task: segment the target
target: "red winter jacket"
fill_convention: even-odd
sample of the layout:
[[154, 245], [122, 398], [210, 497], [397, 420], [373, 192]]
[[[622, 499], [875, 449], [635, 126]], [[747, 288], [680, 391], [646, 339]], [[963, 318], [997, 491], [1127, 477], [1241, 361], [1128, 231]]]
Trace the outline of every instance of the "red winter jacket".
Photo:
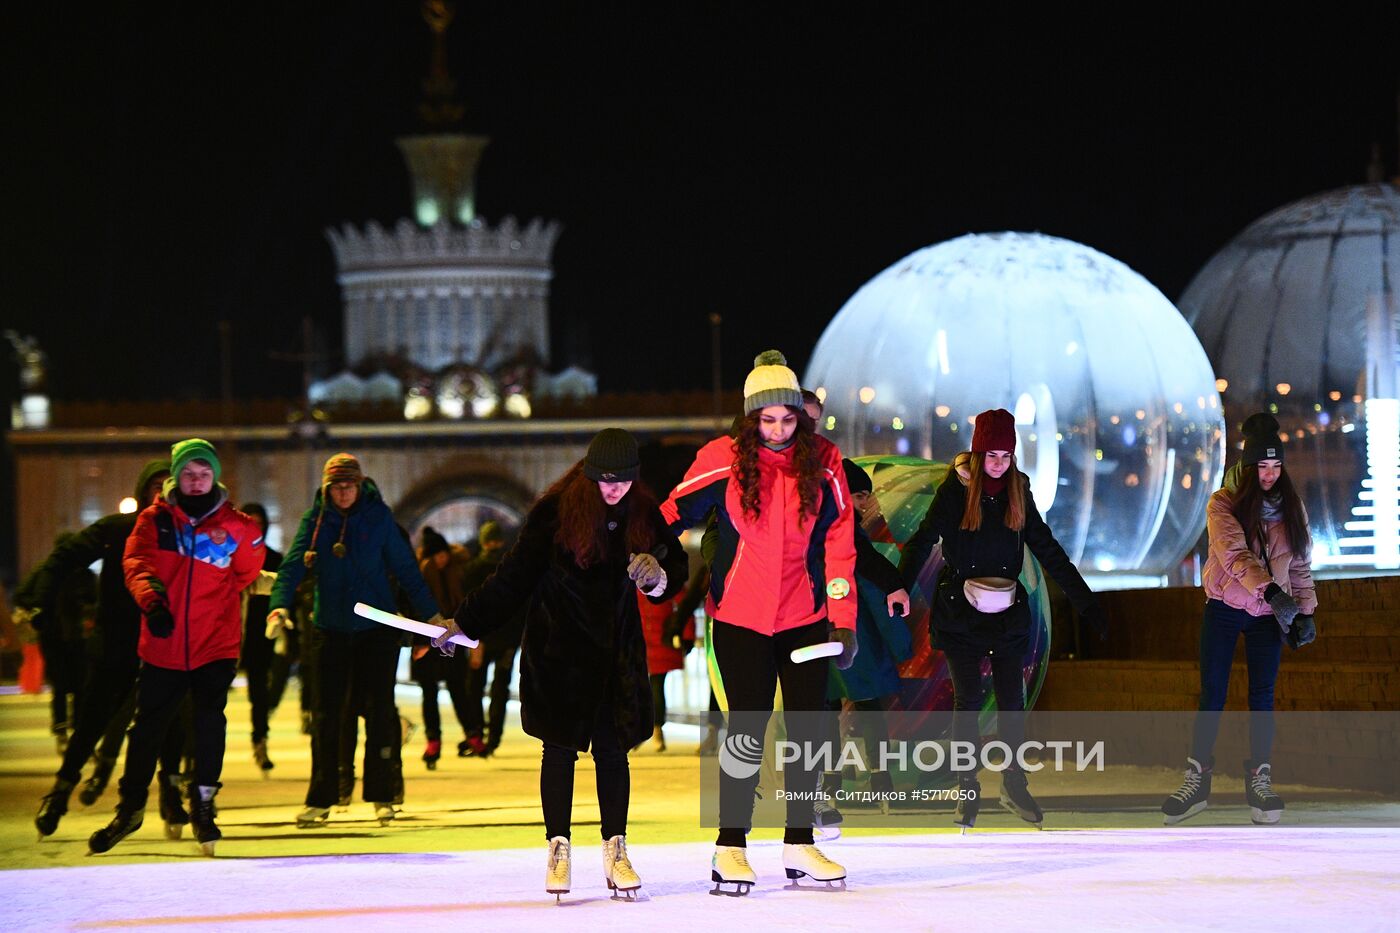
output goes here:
[[799, 522], [799, 499], [793, 463], [794, 446], [778, 452], [761, 446], [759, 453], [760, 512], [756, 519], [743, 512], [739, 483], [733, 469], [736, 455], [733, 439], [721, 436], [703, 447], [686, 475], [660, 509], [673, 531], [701, 524], [713, 508], [717, 510], [718, 543], [712, 569], [706, 610], [713, 618], [769, 635], [828, 618], [837, 628], [855, 629], [857, 612], [853, 510], [838, 448], [823, 437], [815, 438], [824, 473], [817, 513]]
[[[657, 603], [652, 602], [639, 590], [637, 596], [646, 649], [648, 674], [652, 676], [683, 668], [684, 654], [665, 638], [665, 627], [682, 600], [679, 596]], [[687, 620], [680, 634], [683, 639], [693, 642], [696, 636], [693, 617]]]
[[175, 619], [172, 636], [156, 639], [142, 622], [138, 651], [142, 661], [167, 669], [192, 670], [217, 660], [239, 658], [241, 637], [240, 592], [258, 577], [264, 558], [264, 543], [256, 521], [229, 505], [226, 499], [201, 521], [193, 522], [179, 506], [161, 497], [141, 513], [125, 547], [123, 566], [127, 587], [143, 612], [163, 601]]

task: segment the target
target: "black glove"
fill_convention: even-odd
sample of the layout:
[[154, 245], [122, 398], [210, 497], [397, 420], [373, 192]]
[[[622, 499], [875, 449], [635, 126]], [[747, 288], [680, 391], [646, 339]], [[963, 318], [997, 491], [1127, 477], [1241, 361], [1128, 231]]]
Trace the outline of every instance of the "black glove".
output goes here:
[[156, 603], [145, 612], [146, 624], [151, 635], [156, 638], [167, 638], [172, 635], [174, 627], [174, 619], [168, 608], [162, 603]]
[[829, 633], [829, 641], [837, 642], [842, 645], [842, 653], [832, 659], [838, 670], [846, 670], [851, 667], [858, 652], [857, 640], [855, 631], [851, 629], [840, 629], [833, 626]]
[[1089, 627], [1096, 635], [1100, 642], [1106, 640], [1109, 627], [1107, 618], [1099, 604], [1095, 602], [1080, 613], [1081, 622]]
[[1270, 583], [1264, 594], [1282, 631], [1286, 635], [1295, 618], [1300, 613], [1300, 608], [1295, 600], [1275, 583]]
[[1312, 643], [1317, 636], [1313, 614], [1300, 614], [1296, 616], [1292, 625], [1284, 636], [1288, 645], [1295, 650], [1301, 647]]

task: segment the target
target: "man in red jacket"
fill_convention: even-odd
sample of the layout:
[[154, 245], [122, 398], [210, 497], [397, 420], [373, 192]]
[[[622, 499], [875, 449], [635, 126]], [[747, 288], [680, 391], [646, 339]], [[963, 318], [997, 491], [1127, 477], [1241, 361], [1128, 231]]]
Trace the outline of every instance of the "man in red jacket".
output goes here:
[[109, 825], [91, 836], [90, 851], [103, 853], [140, 827], [161, 741], [187, 692], [192, 696], [195, 742], [195, 781], [190, 790], [190, 821], [203, 852], [210, 856], [221, 834], [213, 819], [213, 798], [220, 785], [226, 734], [225, 704], [239, 656], [241, 636], [240, 592], [257, 578], [263, 562], [264, 546], [260, 528], [252, 518], [232, 508], [221, 480], [221, 465], [214, 447], [203, 439], [191, 438], [172, 445], [172, 473], [160, 498], [142, 512], [126, 544], [123, 565], [127, 587], [144, 615], [138, 650], [142, 663], [138, 687], [138, 711], [131, 732], [116, 815]]

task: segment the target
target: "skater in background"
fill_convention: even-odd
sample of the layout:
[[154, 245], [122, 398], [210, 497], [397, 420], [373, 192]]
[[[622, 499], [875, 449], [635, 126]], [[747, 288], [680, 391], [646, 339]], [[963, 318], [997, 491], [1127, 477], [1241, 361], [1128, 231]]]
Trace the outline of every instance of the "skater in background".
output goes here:
[[[16, 600], [40, 607], [27, 616], [37, 633], [45, 674], [51, 689], [51, 729], [59, 756], [63, 755], [82, 706], [82, 696], [87, 665], [87, 637], [97, 600], [96, 576], [85, 566], [68, 569], [63, 577], [46, 585], [42, 603], [37, 601], [32, 591], [36, 573], [32, 573], [16, 590]], [[55, 540], [53, 554], [60, 551], [76, 536], [71, 532], [62, 532]]]
[[221, 833], [214, 820], [214, 797], [220, 787], [226, 736], [225, 706], [239, 657], [241, 636], [240, 593], [257, 578], [263, 564], [263, 535], [254, 520], [231, 507], [222, 479], [222, 467], [214, 446], [201, 438], [189, 438], [172, 445], [170, 478], [165, 481], [162, 497], [141, 512], [125, 546], [123, 564], [126, 584], [145, 618], [138, 646], [142, 662], [138, 685], [138, 703], [119, 789], [120, 798], [113, 821], [88, 839], [91, 852], [104, 853], [140, 827], [159, 748], [188, 693], [193, 707], [194, 777], [190, 787], [190, 822], [204, 854], [212, 855]]
[[[660, 753], [666, 750], [664, 727], [667, 717], [665, 682], [668, 673], [683, 667], [685, 657], [694, 646], [695, 632], [693, 616], [689, 620], [677, 618], [681, 603], [681, 596], [656, 604], [639, 593], [638, 601], [647, 652], [647, 666], [652, 695], [653, 725], [651, 747], [654, 752]], [[673, 618], [677, 622], [673, 629]]]
[[[865, 748], [863, 761], [880, 762], [879, 746], [889, 738], [884, 716], [889, 700], [901, 690], [898, 665], [912, 657], [913, 643], [905, 620], [911, 603], [898, 569], [876, 549], [862, 523], [880, 515], [869, 473], [847, 458], [843, 466], [852, 502], [861, 520], [855, 523], [856, 570], [858, 602], [857, 642], [859, 647], [853, 664], [844, 671], [833, 664], [828, 683], [828, 700], [834, 712], [840, 712], [844, 699], [856, 713], [856, 723]], [[820, 831], [843, 821], [840, 812], [830, 801], [842, 785], [842, 774], [838, 771], [826, 773], [821, 786], [827, 799], [816, 801], [816, 823]], [[887, 770], [871, 770], [869, 778], [871, 792], [889, 794], [894, 785]], [[833, 717], [832, 727], [839, 732], [837, 717]], [[888, 811], [888, 802], [882, 799], [882, 809]]]
[[[99, 799], [112, 773], [134, 711], [135, 686], [141, 660], [136, 649], [141, 626], [141, 612], [126, 587], [122, 564], [126, 541], [136, 524], [138, 512], [109, 514], [61, 543], [31, 574], [15, 595], [16, 612], [39, 613], [52, 600], [54, 591], [72, 571], [102, 560], [92, 662], [87, 673], [83, 700], [52, 790], [45, 796], [35, 822], [41, 837], [52, 835], [66, 811], [72, 792], [81, 779], [81, 772], [100, 740], [103, 744], [94, 764], [94, 772], [79, 797], [87, 806]], [[169, 460], [147, 462], [137, 478], [134, 493], [140, 511], [154, 502], [169, 474]], [[179, 771], [177, 745], [170, 777]]]
[[[463, 744], [458, 746], [459, 756], [485, 758], [493, 754], [502, 741], [516, 656], [521, 644], [525, 622], [523, 610], [518, 610], [507, 623], [491, 631], [471, 653], [466, 668], [466, 691], [464, 728], [467, 734]], [[481, 526], [478, 535], [478, 554], [466, 565], [463, 588], [468, 595], [480, 588], [497, 569], [506, 552], [506, 534], [498, 523], [489, 520]], [[482, 719], [482, 702], [487, 690], [488, 674], [490, 678], [489, 699], [486, 718]]]
[[[709, 441], [661, 509], [674, 532], [701, 524], [714, 510], [717, 534], [708, 604], [713, 652], [729, 704], [729, 734], [760, 748], [774, 707], [775, 688], [781, 681], [784, 712], [825, 712], [828, 664], [820, 661], [797, 664], [790, 659], [792, 651], [833, 640], [842, 644], [839, 667], [848, 668], [856, 653], [854, 516], [837, 447], [814, 433], [814, 420], [803, 410], [801, 388], [780, 352], [760, 353], [744, 385], [744, 417], [736, 434]], [[712, 880], [744, 894], [756, 879], [745, 852], [759, 771], [740, 779], [720, 769], [720, 828], [712, 861]], [[829, 884], [843, 880], [847, 872], [813, 845], [813, 802], [796, 793], [787, 803], [782, 864], [790, 880], [803, 876]], [[789, 740], [815, 748], [827, 737], [816, 716], [785, 718]], [[817, 787], [818, 773], [805, 757], [788, 789], [809, 792]]]
[[1254, 824], [1273, 824], [1281, 818], [1285, 803], [1272, 789], [1271, 755], [1275, 685], [1285, 640], [1293, 649], [1311, 643], [1317, 636], [1313, 616], [1317, 604], [1310, 566], [1311, 542], [1305, 509], [1285, 468], [1278, 421], [1267, 413], [1256, 413], [1243, 422], [1243, 454], [1207, 505], [1208, 556], [1201, 577], [1207, 599], [1200, 634], [1200, 698], [1183, 785], [1162, 804], [1165, 825], [1177, 824], [1206, 808], [1211, 790], [1214, 745], [1226, 699], [1233, 652], [1243, 634], [1248, 677], [1250, 758], [1244, 762], [1246, 795]]
[[[448, 658], [431, 649], [426, 636], [414, 636], [412, 651], [411, 675], [420, 687], [422, 698], [421, 706], [426, 742], [422, 758], [428, 770], [433, 770], [441, 756], [442, 732], [439, 698], [440, 685], [445, 684], [456, 716], [466, 738], [471, 720], [467, 697], [467, 661], [465, 654]], [[454, 612], [464, 596], [465, 552], [454, 551], [445, 538], [430, 526], [422, 530], [419, 568], [437, 603], [437, 611], [445, 617]]]
[[636, 440], [624, 430], [604, 429], [591, 440], [586, 454], [532, 506], [517, 540], [489, 580], [464, 600], [448, 632], [433, 643], [449, 652], [455, 647], [445, 639], [458, 631], [482, 640], [525, 606], [520, 685], [522, 730], [544, 742], [539, 785], [548, 847], [546, 891], [558, 895], [571, 889], [571, 820], [575, 764], [579, 751], [592, 751], [595, 765], [606, 883], [610, 889], [631, 897], [642, 884], [628, 857], [626, 841], [630, 780], [627, 752], [652, 734], [652, 715], [645, 646], [634, 589], [657, 601], [666, 601], [686, 583], [687, 558], [676, 537], [667, 530], [651, 494], [637, 481], [640, 465]]
[[[275, 767], [268, 754], [268, 743], [270, 707], [269, 684], [277, 639], [266, 636], [266, 618], [269, 611], [269, 597], [266, 590], [255, 586], [243, 592], [243, 617], [244, 623], [242, 655], [251, 720], [251, 740], [254, 761], [265, 776]], [[261, 535], [265, 537], [269, 523], [266, 508], [258, 502], [247, 502], [239, 510], [256, 521]], [[274, 575], [281, 565], [283, 554], [264, 543], [263, 572]]]
[[[1017, 468], [1015, 418], [1003, 408], [976, 415], [970, 455], [960, 455], [939, 487], [921, 524], [902, 552], [901, 573], [907, 587], [911, 586], [935, 544], [941, 540], [944, 563], [931, 601], [931, 643], [945, 655], [954, 690], [953, 740], [977, 747], [981, 741], [978, 717], [984, 695], [981, 671], [982, 660], [989, 656], [998, 715], [998, 737], [1014, 751], [1023, 744], [1025, 696], [1022, 663], [1029, 641], [1031, 618], [1026, 590], [1018, 580], [1028, 546], [1048, 575], [1058, 583], [1082, 618], [1102, 636], [1107, 625], [1094, 596], [1042, 518], [1033, 499], [1028, 477]], [[1044, 815], [1029, 791], [1025, 772], [1012, 760], [1002, 774], [1001, 805], [1037, 826]], [[976, 769], [958, 773], [961, 792], [954, 824], [971, 829], [980, 810], [981, 788]], [[998, 588], [990, 597], [979, 586]]]
[[299, 829], [323, 825], [339, 796], [340, 761], [347, 716], [363, 712], [366, 724], [362, 791], [382, 824], [394, 819], [401, 728], [394, 698], [395, 672], [403, 633], [354, 614], [356, 601], [396, 613], [394, 582], [406, 590], [419, 618], [437, 620], [437, 603], [422, 576], [408, 539], [399, 529], [373, 480], [365, 476], [357, 457], [341, 452], [327, 459], [312, 506], [304, 514], [274, 584], [267, 621], [269, 635], [290, 627], [297, 588], [309, 572], [315, 575], [314, 623], [301, 649], [315, 669], [312, 754], [312, 772], [303, 809], [296, 818]]

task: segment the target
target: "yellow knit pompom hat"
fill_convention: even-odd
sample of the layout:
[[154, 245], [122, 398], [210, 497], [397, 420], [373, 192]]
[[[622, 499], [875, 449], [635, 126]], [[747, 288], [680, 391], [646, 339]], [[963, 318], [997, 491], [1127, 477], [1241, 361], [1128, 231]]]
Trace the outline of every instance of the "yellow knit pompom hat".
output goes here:
[[778, 350], [768, 350], [759, 354], [754, 360], [754, 368], [745, 380], [744, 389], [744, 415], [769, 406], [780, 405], [800, 408], [802, 404], [801, 388], [795, 373], [787, 366], [785, 357]]

